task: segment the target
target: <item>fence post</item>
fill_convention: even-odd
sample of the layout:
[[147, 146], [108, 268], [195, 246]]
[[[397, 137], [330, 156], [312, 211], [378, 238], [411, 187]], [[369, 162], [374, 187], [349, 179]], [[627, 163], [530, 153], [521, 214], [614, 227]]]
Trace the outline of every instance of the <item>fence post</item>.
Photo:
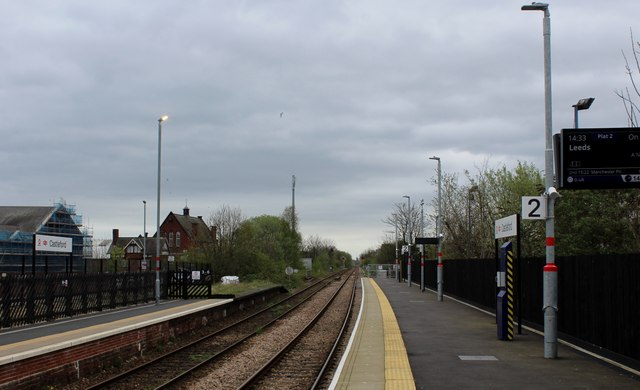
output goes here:
[[116, 303], [117, 283], [117, 277], [118, 277], [117, 273], [115, 273], [111, 275], [110, 292], [109, 290], [110, 298], [110, 308], [113, 308], [112, 309], [116, 307]]
[[11, 305], [13, 300], [13, 296], [11, 295], [12, 287], [11, 289], [12, 280], [11, 276], [4, 274], [2, 277], [2, 281], [0, 284], [0, 292], [2, 295], [2, 327], [7, 328], [11, 326], [11, 319], [10, 315], [11, 311]]
[[130, 273], [128, 272], [123, 272], [123, 276], [121, 285], [122, 295], [122, 306], [126, 306], [128, 305], [129, 285], [129, 279]]
[[[96, 303], [98, 311], [102, 311], [102, 305], [103, 305], [102, 301], [103, 289], [105, 276], [106, 275], [101, 272], [96, 276], [97, 278], [97, 284], [96, 299], [97, 303]], [[100, 264], [102, 265], [102, 260], [100, 260]]]
[[[30, 282], [31, 280], [30, 286], [27, 286], [28, 290], [26, 296], [27, 301], [26, 302], [26, 318], [28, 323], [35, 323], [35, 304], [34, 299], [35, 301], [35, 274], [29, 277]], [[25, 277], [24, 281], [26, 282], [27, 280]]]
[[[86, 272], [85, 272], [82, 277], [82, 300], [81, 298], [82, 304], [82, 312], [87, 314], [88, 310], [88, 285], [87, 276]], [[85, 261], [85, 270], [86, 268], [86, 259]]]
[[72, 289], [73, 284], [70, 280], [70, 275], [68, 274], [64, 276], [68, 278], [63, 281], [65, 289], [65, 315], [69, 317], [71, 317], [73, 313], [72, 312], [72, 302], [73, 298]]
[[54, 319], [55, 286], [57, 279], [54, 274], [50, 276], [45, 276], [46, 294], [45, 300], [46, 304], [46, 318], [48, 322]]
[[183, 299], [188, 299], [188, 283], [189, 285], [188, 276], [188, 271], [184, 270], [183, 272], [182, 281]]

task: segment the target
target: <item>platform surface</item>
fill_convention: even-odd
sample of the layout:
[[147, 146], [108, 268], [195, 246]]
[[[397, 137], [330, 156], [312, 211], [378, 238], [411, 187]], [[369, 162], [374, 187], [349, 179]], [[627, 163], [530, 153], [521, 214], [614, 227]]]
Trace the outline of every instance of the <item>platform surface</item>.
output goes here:
[[208, 299], [206, 300], [183, 300], [161, 301], [158, 306], [154, 303], [134, 306], [65, 319], [23, 327], [4, 329], [0, 330], [0, 365], [55, 351], [131, 330], [137, 329], [174, 318], [233, 301], [232, 299]]
[[377, 282], [390, 302], [401, 330], [417, 389], [640, 389], [640, 378], [634, 373], [609, 364], [559, 343], [557, 359], [544, 359], [544, 341], [541, 335], [523, 327], [522, 334], [516, 334], [513, 341], [498, 340], [495, 316], [478, 310], [445, 295], [442, 302], [437, 301], [437, 294], [430, 290], [421, 291], [416, 283], [409, 287], [407, 283], [388, 278], [377, 278]]
[[366, 278], [361, 279], [362, 296], [361, 305], [354, 331], [330, 387], [337, 390], [382, 390], [386, 389], [409, 390], [416, 389], [400, 329], [391, 305], [380, 288], [374, 280]]
[[[625, 370], [558, 343], [558, 359], [545, 359], [543, 337], [533, 331], [523, 328], [523, 334], [516, 334], [513, 341], [498, 341], [495, 317], [445, 295], [443, 302], [438, 302], [435, 292], [389, 278], [362, 278], [362, 302], [356, 328], [350, 338], [349, 345], [332, 384], [333, 389], [369, 390], [388, 389], [576, 389], [640, 389], [640, 377], [637, 371]], [[171, 301], [137, 306], [21, 328], [0, 330], [0, 364], [4, 364], [138, 327], [144, 326], [225, 303], [230, 300], [215, 299], [198, 301]]]

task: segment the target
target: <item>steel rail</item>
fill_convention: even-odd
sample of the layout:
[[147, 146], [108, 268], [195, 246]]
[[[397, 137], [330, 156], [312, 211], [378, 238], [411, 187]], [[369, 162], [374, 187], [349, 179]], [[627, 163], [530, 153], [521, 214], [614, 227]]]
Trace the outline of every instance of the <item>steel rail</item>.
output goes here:
[[311, 330], [311, 329], [322, 317], [342, 290], [342, 289], [354, 274], [355, 270], [352, 271], [342, 284], [320, 311], [294, 338], [266, 363], [241, 385], [236, 389], [238, 390], [247, 389], [256, 384], [258, 380], [260, 380], [267, 371], [279, 362], [282, 357], [292, 348], [293, 348], [302, 337]]
[[347, 312], [345, 315], [341, 329], [333, 345], [331, 350], [328, 355], [314, 382], [310, 388], [310, 390], [314, 390], [318, 388], [335, 356], [342, 339], [348, 327], [350, 318], [352, 314], [356, 292], [357, 280], [353, 285], [349, 304]]
[[[108, 388], [108, 386], [121, 382], [138, 373], [155, 365], [160, 364], [165, 359], [187, 351], [191, 349], [205, 341], [210, 340], [219, 335], [241, 325], [247, 321], [303, 295], [318, 287], [311, 295], [270, 321], [262, 327], [268, 326], [297, 307], [309, 298], [329, 284], [336, 274], [333, 274], [329, 276], [267, 307], [243, 318], [235, 322], [176, 349], [168, 352], [156, 358], [121, 373], [96, 384], [87, 387], [86, 390], [94, 390]], [[215, 359], [235, 346], [245, 340], [241, 340], [217, 353], [171, 379], [160, 385], [157, 389], [166, 388], [169, 384], [174, 383], [199, 367]], [[243, 339], [253, 336], [251, 334]]]

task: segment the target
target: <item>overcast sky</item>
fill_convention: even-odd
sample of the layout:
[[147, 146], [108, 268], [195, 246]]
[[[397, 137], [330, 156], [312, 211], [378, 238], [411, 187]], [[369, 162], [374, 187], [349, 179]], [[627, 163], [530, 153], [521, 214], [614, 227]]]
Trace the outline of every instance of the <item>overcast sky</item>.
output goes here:
[[[170, 117], [162, 127], [162, 219], [169, 211], [180, 212], [187, 203], [192, 215], [208, 216], [224, 204], [240, 208], [245, 216], [278, 215], [291, 203], [291, 175], [296, 175], [295, 201], [303, 236], [318, 235], [355, 256], [380, 244], [390, 227], [381, 222], [407, 194], [413, 202], [425, 201], [425, 213], [430, 215], [437, 190], [431, 183], [437, 163], [427, 157], [440, 156], [444, 173], [461, 173], [488, 162], [491, 167], [525, 161], [544, 168], [544, 108], [542, 12], [522, 12], [518, 1], [348, 1], [186, 1], [182, 0], [110, 1], [1, 0], [0, 25], [0, 160], [2, 167], [0, 205], [50, 205], [62, 199], [75, 206], [97, 238], [109, 238], [114, 227], [123, 235], [140, 235], [143, 229], [143, 200], [147, 200], [147, 231], [155, 233], [158, 119], [164, 113]], [[580, 112], [580, 127], [626, 127], [625, 109], [614, 91], [629, 86], [621, 50], [630, 55], [630, 28], [640, 37], [640, 1], [564, 0], [550, 3], [554, 132], [573, 126], [573, 104], [585, 96], [597, 98], [590, 110]]]

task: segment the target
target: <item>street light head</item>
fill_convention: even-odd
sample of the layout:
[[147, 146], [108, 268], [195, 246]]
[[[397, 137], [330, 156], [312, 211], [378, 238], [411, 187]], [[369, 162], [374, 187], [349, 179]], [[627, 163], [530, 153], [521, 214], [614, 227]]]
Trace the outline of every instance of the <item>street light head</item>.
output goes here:
[[595, 98], [591, 97], [589, 98], [580, 99], [575, 105], [571, 106], [575, 108], [577, 109], [575, 110], [584, 110], [589, 109]]
[[410, 198], [410, 196], [404, 195], [403, 198], [411, 199]]
[[530, 10], [537, 11], [547, 11], [548, 9], [548, 4], [546, 3], [533, 2], [531, 5], [525, 5], [521, 7], [521, 10], [526, 11], [532, 11]]
[[158, 120], [159, 122], [163, 122], [167, 120], [169, 117], [166, 115], [161, 116]]
[[434, 160], [435, 160], [439, 161], [440, 159], [439, 157], [433, 156], [434, 157], [429, 157], [429, 159]]

